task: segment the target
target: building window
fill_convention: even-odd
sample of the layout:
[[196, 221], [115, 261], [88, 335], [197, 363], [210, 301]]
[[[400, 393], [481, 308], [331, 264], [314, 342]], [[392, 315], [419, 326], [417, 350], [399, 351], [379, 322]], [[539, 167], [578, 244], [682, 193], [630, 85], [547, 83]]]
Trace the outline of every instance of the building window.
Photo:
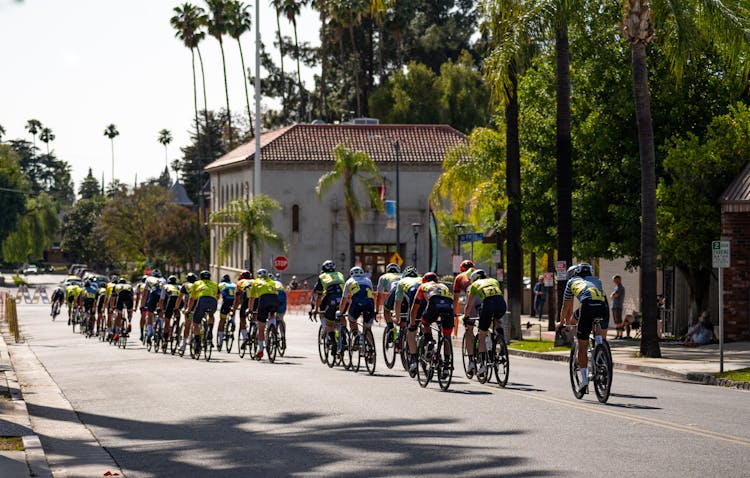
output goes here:
[[297, 205], [293, 205], [292, 210], [292, 232], [294, 233], [298, 233], [299, 231], [299, 215], [300, 207]]

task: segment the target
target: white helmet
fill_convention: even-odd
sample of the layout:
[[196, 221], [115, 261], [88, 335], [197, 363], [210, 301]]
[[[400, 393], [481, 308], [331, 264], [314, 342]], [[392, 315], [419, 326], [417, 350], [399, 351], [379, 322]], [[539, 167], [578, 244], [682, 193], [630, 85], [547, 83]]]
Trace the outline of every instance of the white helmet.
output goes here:
[[365, 275], [365, 271], [360, 267], [356, 266], [350, 269], [350, 276], [353, 277], [362, 277]]

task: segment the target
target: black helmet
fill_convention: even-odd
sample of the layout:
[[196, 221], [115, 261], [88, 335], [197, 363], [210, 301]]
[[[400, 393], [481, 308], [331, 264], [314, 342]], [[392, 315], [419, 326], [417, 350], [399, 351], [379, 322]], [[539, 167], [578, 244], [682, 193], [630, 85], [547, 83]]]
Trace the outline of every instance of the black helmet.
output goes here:
[[394, 273], [398, 274], [401, 273], [401, 269], [399, 265], [394, 263], [389, 263], [386, 267], [386, 272], [390, 273]]
[[321, 266], [322, 273], [323, 272], [334, 272], [336, 269], [335, 263], [331, 260], [325, 260]]
[[593, 276], [593, 270], [592, 266], [588, 263], [584, 262], [579, 264], [576, 267], [575, 275], [581, 277]]
[[126, 284], [127, 282], [128, 281], [124, 278], [120, 278], [118, 282], [120, 284]]
[[221, 281], [224, 282], [231, 282], [230, 276], [227, 274], [226, 274], [222, 276]]
[[171, 275], [170, 277], [169, 275], [168, 282], [170, 284], [177, 284], [177, 277], [173, 275]]
[[250, 271], [246, 270], [242, 272], [240, 276], [241, 279], [250, 279], [252, 278], [252, 274]]
[[193, 283], [197, 281], [198, 280], [197, 275], [191, 272], [186, 275], [187, 282]]
[[84, 281], [84, 287], [90, 287], [91, 285], [91, 281], [87, 279], [87, 280]]
[[158, 269], [154, 269], [151, 274], [154, 277], [158, 278], [162, 277], [161, 271]]
[[207, 280], [211, 278], [211, 275], [209, 271], [208, 270], [204, 270], [199, 273], [201, 280]]

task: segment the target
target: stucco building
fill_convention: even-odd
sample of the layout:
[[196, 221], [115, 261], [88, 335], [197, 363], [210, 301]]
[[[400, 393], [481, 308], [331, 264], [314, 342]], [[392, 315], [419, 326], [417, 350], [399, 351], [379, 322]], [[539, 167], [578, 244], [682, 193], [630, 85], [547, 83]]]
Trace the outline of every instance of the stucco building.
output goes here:
[[[332, 151], [339, 143], [367, 152], [379, 167], [381, 177], [379, 182], [371, 185], [384, 200], [395, 200], [397, 149], [400, 187], [400, 251], [405, 263], [411, 263], [416, 244], [419, 271], [435, 268], [441, 273], [450, 273], [450, 250], [438, 244], [429, 207], [429, 196], [433, 186], [442, 171], [442, 162], [447, 151], [465, 141], [465, 137], [453, 128], [443, 125], [367, 125], [345, 124], [299, 124], [261, 134], [261, 192], [279, 201], [283, 209], [273, 216], [274, 227], [288, 242], [288, 269], [282, 273], [285, 280], [296, 274], [301, 281], [316, 275], [323, 260], [333, 259], [341, 270], [348, 270], [348, 230], [345, 215], [342, 188], [338, 185], [322, 198], [318, 198], [315, 188], [321, 176], [332, 169], [333, 162]], [[210, 209], [218, 210], [233, 200], [252, 197], [255, 145], [252, 141], [233, 150], [206, 167], [210, 180]], [[396, 231], [385, 227], [389, 221], [385, 213], [379, 212], [360, 194], [365, 211], [356, 228], [356, 261], [375, 276], [379, 275], [396, 250]], [[210, 226], [211, 270], [216, 274], [229, 273], [233, 276], [246, 268], [249, 256], [246, 244], [236, 244], [231, 254], [222, 261], [218, 260], [217, 250], [224, 233], [223, 227]], [[272, 271], [272, 259], [282, 252], [266, 246], [258, 263]], [[413, 224], [418, 224], [416, 242]]]

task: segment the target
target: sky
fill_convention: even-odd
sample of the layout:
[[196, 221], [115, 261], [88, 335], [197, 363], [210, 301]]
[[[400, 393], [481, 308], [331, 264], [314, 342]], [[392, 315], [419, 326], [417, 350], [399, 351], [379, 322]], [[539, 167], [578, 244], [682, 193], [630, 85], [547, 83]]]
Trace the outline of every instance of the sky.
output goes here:
[[[174, 139], [168, 147], [168, 162], [181, 156], [180, 147], [189, 143], [189, 129], [194, 115], [190, 51], [175, 37], [169, 22], [173, 7], [182, 2], [167, 0], [0, 0], [0, 123], [6, 130], [5, 140], [20, 138], [32, 140], [25, 128], [28, 119], [38, 119], [57, 136], [51, 147], [57, 157], [70, 163], [76, 189], [90, 167], [98, 179], [104, 174], [108, 184], [112, 176], [110, 140], [102, 134], [107, 125], [114, 123], [121, 134], [114, 139], [114, 177], [128, 184], [159, 175], [165, 167], [165, 148], [157, 142], [158, 132], [165, 128], [171, 131]], [[225, 106], [221, 58], [218, 42], [208, 37], [201, 45], [205, 66], [209, 110]], [[231, 109], [238, 112], [246, 110], [239, 51], [235, 39], [226, 38], [225, 45]], [[278, 52], [271, 46], [276, 29], [275, 12], [266, 0], [261, 0], [261, 36], [278, 63]], [[318, 45], [318, 18], [316, 12], [307, 9], [298, 21], [299, 40]], [[247, 68], [254, 68], [255, 31], [241, 38]], [[292, 26], [282, 17], [282, 33], [292, 37]], [[312, 71], [302, 73], [308, 85], [312, 85]], [[286, 59], [287, 70], [294, 67], [292, 60]], [[193, 4], [205, 6], [201, 0], [191, 0]], [[44, 147], [37, 137], [37, 146]]]

